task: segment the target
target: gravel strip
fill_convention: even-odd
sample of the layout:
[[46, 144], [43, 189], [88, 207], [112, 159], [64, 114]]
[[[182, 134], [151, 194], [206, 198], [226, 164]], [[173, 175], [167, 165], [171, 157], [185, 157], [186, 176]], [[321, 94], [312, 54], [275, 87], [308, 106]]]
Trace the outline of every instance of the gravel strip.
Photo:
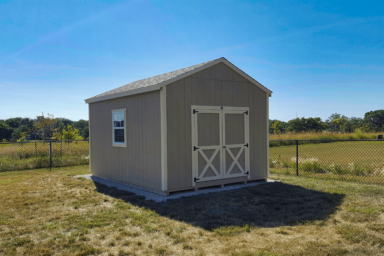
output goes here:
[[215, 193], [225, 191], [240, 189], [247, 187], [255, 186], [268, 183], [269, 182], [278, 182], [275, 180], [269, 180], [266, 182], [258, 182], [246, 184], [240, 184], [224, 186], [224, 188], [217, 188], [201, 189], [196, 192], [195, 191], [181, 192], [176, 193], [169, 196], [164, 196], [151, 192], [145, 190], [139, 187], [131, 185], [124, 184], [104, 178], [97, 177], [90, 174], [88, 175], [81, 175], [75, 176], [75, 178], [82, 177], [82, 178], [91, 179], [95, 182], [105, 185], [109, 187], [114, 187], [120, 190], [131, 192], [137, 195], [144, 196], [146, 200], [152, 200], [156, 202], [162, 202], [173, 199], [178, 199], [183, 197], [187, 197], [194, 196], [202, 194]]

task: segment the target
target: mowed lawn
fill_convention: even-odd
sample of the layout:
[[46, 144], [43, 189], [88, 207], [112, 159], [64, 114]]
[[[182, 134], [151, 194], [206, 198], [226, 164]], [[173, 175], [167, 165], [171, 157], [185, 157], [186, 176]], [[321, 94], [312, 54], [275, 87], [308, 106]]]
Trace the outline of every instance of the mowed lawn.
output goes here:
[[[298, 155], [299, 165], [299, 171], [303, 172], [322, 173], [327, 173], [322, 176], [336, 175], [344, 175], [349, 174], [357, 176], [364, 176], [362, 180], [375, 181], [384, 180], [384, 141], [348, 141], [344, 142], [339, 142], [312, 144], [299, 145]], [[272, 162], [270, 165], [273, 171], [295, 171], [296, 155], [296, 144], [290, 146], [270, 147], [270, 158]]]
[[361, 184], [347, 182], [318, 180], [299, 176], [272, 175], [271, 178], [280, 179], [282, 183], [270, 183], [242, 189], [173, 200], [163, 203], [154, 203], [134, 194], [107, 187], [82, 178], [74, 178], [75, 175], [88, 173], [88, 166], [53, 168], [51, 172], [46, 169], [0, 173], [0, 255], [214, 255], [379, 255], [384, 255], [384, 186]]

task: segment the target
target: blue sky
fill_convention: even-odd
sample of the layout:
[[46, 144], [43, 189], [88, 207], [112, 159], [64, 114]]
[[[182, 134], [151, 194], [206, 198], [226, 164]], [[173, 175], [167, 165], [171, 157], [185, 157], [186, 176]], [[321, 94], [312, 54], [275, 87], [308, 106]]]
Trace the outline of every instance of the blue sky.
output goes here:
[[84, 99], [136, 80], [178, 69], [221, 57], [226, 58], [274, 92], [270, 101], [270, 118], [287, 121], [296, 117], [320, 117], [324, 120], [335, 112], [349, 116], [362, 117], [365, 112], [384, 108], [384, 1], [209, 1], [205, 0], [161, 1], [0, 1], [0, 119], [15, 117], [35, 117], [43, 112], [75, 120], [88, 118], [87, 106]]

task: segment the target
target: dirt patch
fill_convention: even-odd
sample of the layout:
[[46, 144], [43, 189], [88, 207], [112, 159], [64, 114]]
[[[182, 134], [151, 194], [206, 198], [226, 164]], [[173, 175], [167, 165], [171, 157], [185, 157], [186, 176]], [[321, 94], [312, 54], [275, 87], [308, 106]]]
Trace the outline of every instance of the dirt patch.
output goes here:
[[240, 226], [249, 225], [261, 227], [272, 227], [292, 225], [300, 222], [320, 220], [324, 219], [328, 216], [336, 211], [343, 199], [345, 195], [327, 193], [308, 189], [298, 186], [281, 183], [270, 183], [252, 187], [247, 187], [242, 189], [180, 198], [160, 203], [144, 200], [144, 197], [103, 185], [96, 182], [96, 187], [99, 192], [125, 201], [133, 205], [150, 209], [161, 215], [180, 221], [182, 221], [207, 230], [213, 230], [217, 228], [229, 226]]

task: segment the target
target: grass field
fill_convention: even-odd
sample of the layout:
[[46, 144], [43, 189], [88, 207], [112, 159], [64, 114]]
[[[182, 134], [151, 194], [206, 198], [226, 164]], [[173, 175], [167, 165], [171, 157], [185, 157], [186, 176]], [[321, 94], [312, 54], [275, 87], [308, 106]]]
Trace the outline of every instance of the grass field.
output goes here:
[[354, 133], [322, 132], [307, 132], [297, 133], [289, 132], [281, 134], [269, 134], [269, 139], [272, 140], [340, 140], [351, 139], [355, 140], [360, 139], [377, 139], [379, 134], [383, 134], [383, 132], [372, 132], [364, 133], [360, 131], [357, 131]]
[[[30, 169], [44, 168], [49, 167], [50, 163], [49, 152], [49, 143], [45, 142], [29, 142], [25, 143], [0, 143], [0, 172], [5, 171], [23, 170]], [[57, 167], [66, 166], [83, 165], [89, 163], [89, 145], [87, 141], [67, 142], [62, 142], [52, 142], [52, 166]]]
[[[384, 183], [384, 141], [348, 141], [344, 142], [339, 142], [299, 145], [298, 153], [299, 169], [299, 175], [315, 175], [320, 178], [357, 180], [362, 181]], [[296, 145], [287, 146], [270, 147], [270, 167], [272, 172], [283, 172], [286, 174], [296, 174]]]
[[75, 175], [88, 173], [88, 168], [83, 166], [54, 168], [50, 173], [47, 169], [0, 173], [0, 254], [7, 255], [204, 255], [261, 256], [286, 255], [384, 255], [384, 186], [332, 181], [321, 181], [309, 178], [273, 174], [271, 178], [280, 179], [283, 183], [271, 183], [222, 193], [203, 195], [161, 203], [146, 201], [140, 196], [106, 187], [82, 178], [74, 178]]

